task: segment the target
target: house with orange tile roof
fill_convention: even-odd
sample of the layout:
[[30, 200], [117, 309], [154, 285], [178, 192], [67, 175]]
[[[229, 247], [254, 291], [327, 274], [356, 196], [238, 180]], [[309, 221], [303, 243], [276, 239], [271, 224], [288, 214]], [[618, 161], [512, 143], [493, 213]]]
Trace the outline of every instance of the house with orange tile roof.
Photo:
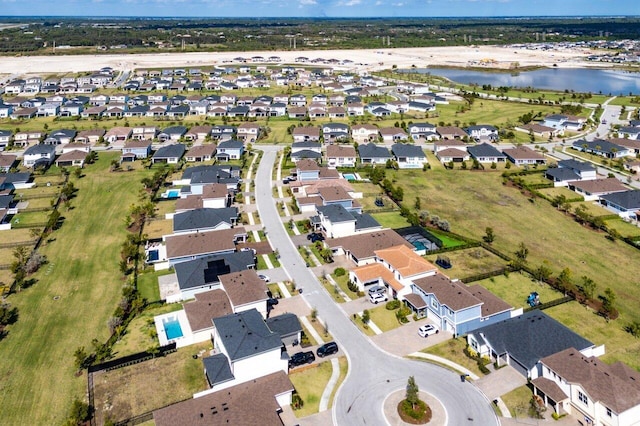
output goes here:
[[437, 268], [405, 245], [401, 245], [375, 251], [375, 262], [355, 268], [350, 272], [350, 280], [355, 283], [360, 291], [364, 291], [368, 287], [377, 285], [384, 286], [387, 290], [389, 295], [395, 299], [403, 300], [406, 295], [412, 292], [411, 285], [413, 280], [437, 274]]

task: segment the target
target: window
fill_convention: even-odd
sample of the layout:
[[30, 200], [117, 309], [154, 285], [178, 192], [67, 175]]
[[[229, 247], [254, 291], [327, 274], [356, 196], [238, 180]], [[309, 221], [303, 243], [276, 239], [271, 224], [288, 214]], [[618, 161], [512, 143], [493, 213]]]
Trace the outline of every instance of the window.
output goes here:
[[606, 413], [608, 417], [612, 417], [612, 410], [610, 408], [606, 407]]
[[439, 310], [439, 304], [435, 298], [432, 298], [431, 300], [431, 304], [433, 308], [437, 310], [438, 308]]
[[588, 398], [585, 394], [580, 391], [578, 391], [578, 399], [583, 403], [586, 405], [588, 405]]

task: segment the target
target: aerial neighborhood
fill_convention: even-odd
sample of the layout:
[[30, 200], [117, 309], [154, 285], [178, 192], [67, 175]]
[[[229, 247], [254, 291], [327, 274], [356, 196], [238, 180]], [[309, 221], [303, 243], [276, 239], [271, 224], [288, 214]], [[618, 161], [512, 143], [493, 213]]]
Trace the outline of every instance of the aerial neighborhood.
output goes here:
[[[349, 60], [297, 57], [290, 63], [275, 56], [239, 57], [219, 65], [137, 69], [125, 74], [111, 67], [70, 75], [23, 74], [3, 84], [0, 100], [0, 279], [7, 313], [14, 302], [21, 314], [0, 327], [0, 346], [9, 344], [32, 315], [20, 298], [43, 291], [41, 310], [67, 314], [91, 297], [97, 311], [85, 336], [74, 337], [59, 357], [69, 360], [65, 386], [86, 389], [74, 404], [92, 407], [92, 424], [328, 424], [354, 421], [342, 398], [376, 385], [362, 369], [374, 362], [398, 375], [410, 371], [428, 394], [443, 383], [483, 406], [477, 418], [571, 418], [588, 425], [635, 425], [640, 415], [639, 330], [635, 262], [640, 239], [639, 218], [640, 122], [636, 108], [586, 99], [582, 104], [493, 99], [491, 91], [393, 70], [357, 73]], [[381, 411], [393, 425], [398, 411], [354, 403], [354, 411], [375, 422]], [[434, 424], [446, 424], [443, 408], [432, 410]], [[403, 389], [408, 377], [386, 380]], [[447, 423], [472, 416], [459, 410]], [[455, 413], [446, 398], [437, 403]]]

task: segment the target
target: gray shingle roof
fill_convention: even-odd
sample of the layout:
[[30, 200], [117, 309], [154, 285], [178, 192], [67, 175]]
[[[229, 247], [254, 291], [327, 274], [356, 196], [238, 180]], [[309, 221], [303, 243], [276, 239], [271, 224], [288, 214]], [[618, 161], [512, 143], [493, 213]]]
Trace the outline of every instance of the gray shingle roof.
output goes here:
[[628, 191], [613, 193], [601, 196], [602, 199], [608, 202], [619, 206], [627, 210], [633, 210], [640, 209], [640, 190], [630, 190]]
[[207, 228], [212, 228], [217, 226], [222, 223], [233, 224], [233, 219], [238, 218], [238, 209], [234, 207], [233, 207], [215, 209], [211, 208], [201, 208], [175, 214], [173, 220], [173, 228], [174, 232], [184, 231]]
[[501, 152], [493, 146], [486, 143], [472, 146], [470, 146], [466, 149], [473, 158], [487, 157], [498, 157], [505, 158], [506, 156]]
[[267, 318], [266, 323], [270, 330], [274, 332], [279, 334], [281, 338], [289, 336], [302, 331], [302, 327], [298, 318], [295, 314], [291, 313], [285, 313], [268, 319]]
[[206, 376], [210, 386], [211, 387], [218, 384], [232, 380], [235, 378], [231, 370], [228, 358], [223, 353], [219, 353], [202, 359]]
[[358, 152], [361, 158], [391, 158], [392, 156], [388, 149], [383, 146], [379, 146], [372, 143], [367, 144], [358, 146]]
[[181, 144], [172, 144], [159, 148], [153, 156], [154, 159], [171, 158], [181, 158], [184, 154], [186, 150], [185, 145]]
[[210, 256], [176, 264], [174, 266], [180, 289], [184, 290], [203, 286], [207, 284], [215, 284], [219, 283], [219, 276], [248, 269], [248, 267], [254, 265], [254, 258], [252, 252], [237, 252], [235, 253]]
[[31, 146], [25, 150], [24, 155], [39, 155], [44, 154], [53, 155], [55, 152], [55, 146], [51, 145], [39, 144]]
[[482, 336], [498, 354], [509, 353], [510, 357], [516, 360], [528, 369], [532, 368], [540, 359], [572, 347], [581, 350], [594, 346], [592, 343], [541, 311], [534, 310], [515, 317], [475, 330], [473, 334]]
[[421, 147], [415, 145], [407, 144], [394, 144], [391, 148], [393, 154], [397, 157], [405, 157], [422, 158], [427, 157]]
[[261, 314], [255, 309], [249, 310], [213, 319], [214, 324], [221, 341], [228, 354], [231, 362], [265, 352], [280, 348], [282, 341], [279, 335], [271, 331], [267, 326]]
[[566, 160], [562, 160], [558, 162], [558, 167], [563, 168], [568, 168], [579, 171], [591, 171], [596, 170], [591, 164], [573, 159], [568, 159]]

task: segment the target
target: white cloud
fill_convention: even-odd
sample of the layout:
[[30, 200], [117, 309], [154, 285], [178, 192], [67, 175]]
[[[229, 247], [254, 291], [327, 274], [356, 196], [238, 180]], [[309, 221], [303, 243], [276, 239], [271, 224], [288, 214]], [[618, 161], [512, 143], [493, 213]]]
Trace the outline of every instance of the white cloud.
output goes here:
[[303, 6], [309, 5], [313, 5], [317, 4], [317, 1], [315, 0], [300, 0], [300, 5], [305, 5]]

